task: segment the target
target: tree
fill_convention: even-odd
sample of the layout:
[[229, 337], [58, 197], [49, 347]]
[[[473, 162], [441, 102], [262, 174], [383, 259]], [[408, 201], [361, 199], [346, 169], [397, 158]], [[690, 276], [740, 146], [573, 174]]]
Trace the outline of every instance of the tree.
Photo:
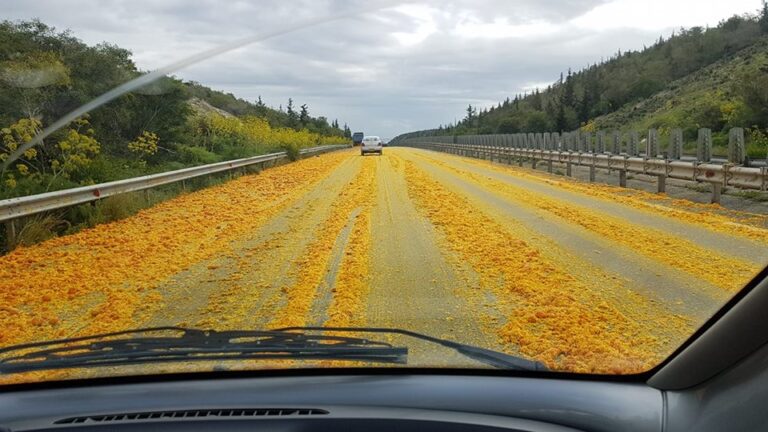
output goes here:
[[45, 104], [49, 104], [51, 100], [56, 87], [66, 86], [71, 83], [70, 70], [62, 61], [59, 54], [48, 51], [37, 51], [0, 63], [0, 80], [13, 92], [17, 93], [22, 115], [27, 118], [33, 118], [41, 115]]
[[467, 124], [471, 126], [472, 122], [475, 117], [477, 113], [477, 109], [470, 104], [469, 104], [466, 110], [466, 114], [465, 121]]
[[764, 0], [762, 2], [762, 9], [761, 9], [758, 21], [760, 28], [763, 33], [768, 33], [768, 1]]
[[293, 101], [292, 98], [288, 98], [288, 103], [286, 108], [286, 112], [288, 117], [288, 126], [292, 127], [296, 127], [298, 122], [298, 116], [294, 109], [293, 105]]
[[303, 104], [300, 106], [299, 123], [303, 126], [304, 126], [308, 124], [310, 118], [307, 104]]
[[575, 105], [575, 96], [574, 81], [571, 70], [569, 67], [568, 71], [563, 92], [562, 103], [565, 107], [569, 107], [573, 108]]

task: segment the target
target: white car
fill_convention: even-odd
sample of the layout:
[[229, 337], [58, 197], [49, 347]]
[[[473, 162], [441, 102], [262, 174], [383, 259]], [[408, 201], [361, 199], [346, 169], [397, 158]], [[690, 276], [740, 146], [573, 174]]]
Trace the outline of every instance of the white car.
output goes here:
[[367, 153], [377, 153], [380, 155], [382, 154], [383, 144], [382, 140], [377, 136], [367, 136], [363, 138], [361, 149], [361, 155], [365, 155]]

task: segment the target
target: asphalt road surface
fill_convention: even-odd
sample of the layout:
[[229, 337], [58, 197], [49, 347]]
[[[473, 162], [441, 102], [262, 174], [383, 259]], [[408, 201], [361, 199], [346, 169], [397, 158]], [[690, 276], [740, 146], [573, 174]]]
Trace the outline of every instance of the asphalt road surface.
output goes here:
[[[259, 329], [292, 326], [358, 326], [403, 328], [543, 361], [550, 368], [581, 372], [628, 373], [648, 369], [669, 354], [768, 262], [766, 217], [683, 201], [650, 193], [591, 184], [528, 170], [416, 149], [386, 148], [382, 156], [361, 156], [354, 150], [322, 155], [236, 179], [219, 186], [177, 197], [129, 218], [14, 251], [0, 259], [0, 324], [5, 328], [0, 345], [148, 326], [177, 325], [221, 329]], [[410, 347], [410, 366], [481, 366], [459, 354], [405, 337], [368, 335]]]

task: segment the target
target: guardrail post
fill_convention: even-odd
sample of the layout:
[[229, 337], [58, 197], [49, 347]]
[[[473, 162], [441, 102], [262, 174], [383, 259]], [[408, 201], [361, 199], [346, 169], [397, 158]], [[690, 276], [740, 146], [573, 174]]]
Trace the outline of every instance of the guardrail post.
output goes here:
[[657, 129], [649, 129], [646, 142], [646, 158], [656, 158], [659, 152], [659, 147], [658, 145], [659, 137]]
[[683, 133], [682, 129], [677, 128], [671, 130], [670, 135], [670, 151], [669, 155], [670, 159], [676, 160], [680, 160], [682, 156], [683, 148]]
[[698, 130], [697, 147], [697, 160], [700, 162], [710, 162], [712, 153], [712, 143], [711, 130], [707, 128], [702, 128]]
[[594, 163], [589, 166], [589, 180], [590, 182], [594, 182], [596, 179], [596, 168], [594, 164]]
[[732, 128], [729, 133], [728, 158], [729, 162], [740, 165], [744, 164], [745, 155], [744, 132], [744, 128]]
[[627, 171], [623, 169], [621, 170], [619, 170], [619, 185], [622, 187], [626, 187], [627, 183]]
[[712, 194], [711, 203], [715, 203], [719, 204], [721, 200], [722, 187], [722, 183], [718, 182], [712, 182]]
[[666, 189], [666, 180], [667, 176], [662, 174], [663, 175], [658, 175], [657, 178], [658, 190], [657, 188], [658, 193], [665, 193]]
[[6, 233], [6, 250], [10, 251], [12, 247], [16, 245], [17, 241], [17, 234], [16, 223], [15, 225], [16, 219], [12, 219], [4, 222]]
[[569, 156], [569, 159], [566, 164], [566, 176], [571, 177], [572, 177], [572, 164]]

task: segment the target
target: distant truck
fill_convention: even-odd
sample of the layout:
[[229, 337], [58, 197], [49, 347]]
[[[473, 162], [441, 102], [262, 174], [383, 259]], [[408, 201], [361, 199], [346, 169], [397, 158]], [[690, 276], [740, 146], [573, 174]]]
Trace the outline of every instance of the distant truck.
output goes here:
[[353, 144], [354, 146], [361, 145], [364, 137], [364, 133], [362, 132], [354, 132], [352, 136]]

